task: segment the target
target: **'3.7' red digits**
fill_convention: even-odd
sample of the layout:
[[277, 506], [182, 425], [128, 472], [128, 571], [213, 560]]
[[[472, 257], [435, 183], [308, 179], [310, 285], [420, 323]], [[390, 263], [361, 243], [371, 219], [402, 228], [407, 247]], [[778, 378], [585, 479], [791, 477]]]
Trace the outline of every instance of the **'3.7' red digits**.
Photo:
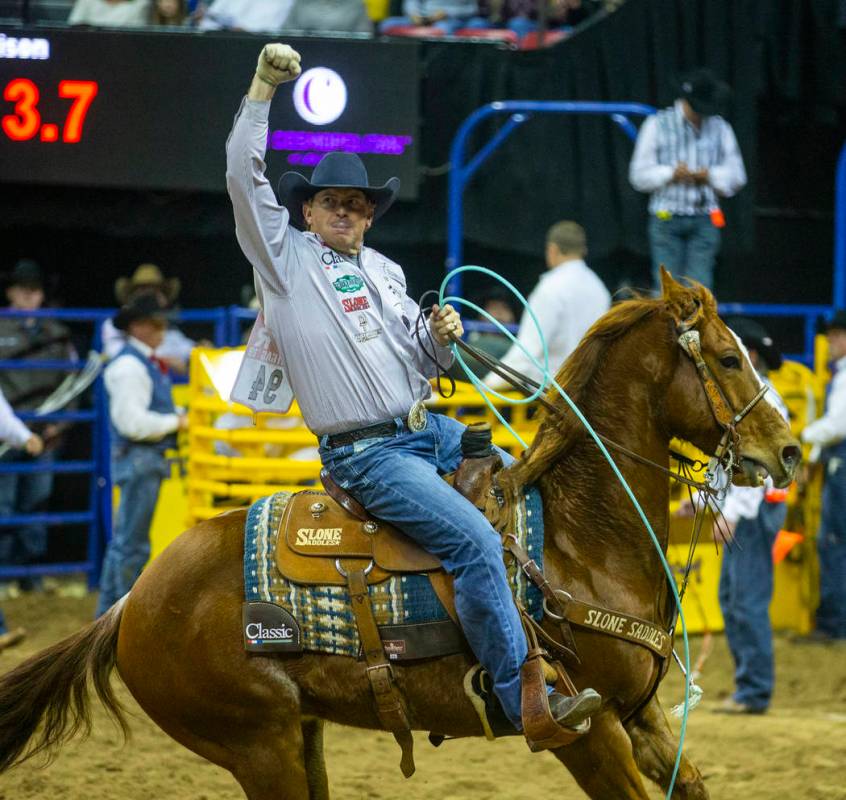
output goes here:
[[[40, 94], [38, 87], [31, 80], [24, 78], [16, 78], [8, 83], [3, 92], [3, 99], [15, 103], [12, 114], [5, 115], [0, 122], [5, 133], [11, 140], [24, 141], [34, 138], [41, 128], [41, 116], [38, 109]], [[64, 142], [73, 143], [81, 140], [84, 121], [89, 108], [98, 91], [98, 85], [95, 81], [61, 80], [59, 84], [59, 96], [73, 100], [64, 125], [62, 136]]]

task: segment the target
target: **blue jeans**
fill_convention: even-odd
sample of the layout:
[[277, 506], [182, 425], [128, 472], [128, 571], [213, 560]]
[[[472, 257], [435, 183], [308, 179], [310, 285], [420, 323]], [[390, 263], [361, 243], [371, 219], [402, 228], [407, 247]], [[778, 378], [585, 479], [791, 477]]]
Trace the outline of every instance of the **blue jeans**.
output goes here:
[[[471, 19], [475, 21], [476, 18], [460, 17], [451, 17], [433, 23], [429, 26], [442, 31], [447, 35], [451, 35], [456, 31], [467, 26]], [[390, 33], [389, 28], [400, 26], [412, 26], [415, 24], [409, 16], [388, 17], [379, 24], [379, 33]], [[471, 27], [480, 27], [477, 23]]]
[[132, 444], [116, 450], [112, 455], [112, 480], [120, 489], [120, 502], [110, 541], [106, 550], [100, 580], [100, 593], [95, 616], [100, 616], [129, 591], [140, 574], [150, 555], [149, 532], [158, 497], [161, 480], [169, 474], [168, 464], [162, 453], [152, 445]]
[[[399, 527], [427, 550], [440, 558], [446, 570], [454, 577], [456, 608], [465, 636], [476, 656], [493, 679], [495, 691], [508, 717], [517, 728], [522, 730], [520, 669], [527, 655], [527, 642], [507, 581], [500, 538], [481, 513], [470, 502], [442, 480], [441, 476], [456, 469], [461, 459], [460, 438], [466, 426], [453, 419], [430, 412], [426, 430], [410, 433], [398, 419], [395, 436], [361, 440], [345, 447], [328, 448], [325, 436], [321, 440], [321, 459], [335, 481], [357, 499], [375, 516]], [[514, 459], [503, 453], [507, 464]]]
[[[0, 474], [0, 516], [34, 513], [42, 511], [52, 492], [54, 475], [50, 472], [39, 472], [27, 474]], [[6, 528], [0, 529], [0, 564], [6, 566], [30, 564], [40, 561], [47, 552], [48, 533], [46, 525], [34, 524], [12, 529]], [[55, 452], [47, 451], [35, 459], [18, 451], [11, 451], [0, 459], [0, 463], [20, 462], [41, 464], [48, 468], [55, 462]]]
[[820, 577], [820, 602], [816, 612], [816, 628], [834, 638], [846, 639], [846, 465], [839, 458], [830, 460], [827, 465], [822, 498], [821, 522], [817, 537]]
[[713, 290], [714, 265], [716, 256], [720, 249], [721, 237], [720, 229], [713, 225], [708, 215], [682, 216], [674, 215], [668, 219], [661, 219], [654, 215], [650, 215], [648, 231], [651, 250], [654, 286], [659, 291], [661, 286], [659, 267], [663, 264], [676, 277], [688, 277]]
[[725, 632], [735, 664], [735, 690], [734, 698], [737, 702], [758, 710], [767, 709], [774, 687], [773, 646], [769, 610], [773, 589], [772, 547], [774, 540], [786, 517], [786, 504], [762, 502], [756, 519], [740, 519], [735, 530], [736, 544], [730, 551], [728, 547], [724, 550], [719, 588], [719, 601], [725, 624]]

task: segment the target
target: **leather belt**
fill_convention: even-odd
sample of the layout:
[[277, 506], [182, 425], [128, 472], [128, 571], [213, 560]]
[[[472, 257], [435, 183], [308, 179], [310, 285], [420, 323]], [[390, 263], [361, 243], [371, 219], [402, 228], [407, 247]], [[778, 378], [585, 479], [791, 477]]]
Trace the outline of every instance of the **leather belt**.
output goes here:
[[[397, 434], [397, 427], [395, 419], [387, 422], [379, 423], [370, 426], [341, 433], [329, 435], [327, 438], [327, 443], [330, 448], [334, 448], [351, 444], [357, 441], [368, 438], [375, 438], [391, 436]], [[403, 426], [407, 428], [407, 420], [403, 418]]]
[[[397, 435], [397, 421], [393, 419], [387, 421], [341, 433], [328, 435], [326, 440], [329, 447], [334, 448], [348, 445], [360, 440], [371, 438], [389, 437]], [[417, 401], [407, 416], [400, 419], [404, 430], [418, 432], [427, 428], [427, 413], [421, 402]]]

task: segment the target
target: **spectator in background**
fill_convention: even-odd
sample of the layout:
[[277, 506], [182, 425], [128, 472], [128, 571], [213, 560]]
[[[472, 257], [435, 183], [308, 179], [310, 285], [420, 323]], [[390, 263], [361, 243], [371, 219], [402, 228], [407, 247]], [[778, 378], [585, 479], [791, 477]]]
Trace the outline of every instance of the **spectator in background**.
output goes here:
[[[28, 429], [22, 421], [18, 419], [2, 393], [0, 391], [0, 443], [6, 444], [12, 447], [25, 450], [28, 455], [36, 458], [43, 450], [43, 442], [39, 436]], [[22, 628], [17, 628], [10, 631], [7, 626], [4, 614], [0, 608], [0, 652], [19, 643], [25, 638], [27, 632]]]
[[68, 24], [73, 25], [87, 25], [105, 27], [130, 27], [147, 25], [150, 18], [151, 6], [151, 0], [76, 0], [68, 18]]
[[[58, 321], [36, 317], [0, 317], [0, 360], [54, 361], [77, 360], [77, 354], [72, 344], [69, 330]], [[12, 369], [0, 371], [0, 389], [14, 409], [30, 411], [37, 409], [62, 383], [68, 373], [58, 369]], [[53, 489], [53, 474], [47, 471], [24, 474], [0, 474], [0, 516], [39, 512], [49, 499]], [[46, 525], [30, 524], [11, 529], [0, 529], [0, 564], [35, 564], [46, 554], [48, 533]], [[41, 310], [45, 299], [43, 275], [39, 264], [27, 258], [17, 262], [11, 274], [6, 291], [10, 309], [28, 312]], [[51, 423], [38, 429], [47, 446], [39, 455], [28, 455], [26, 459], [49, 470], [55, 458], [55, 451], [61, 444], [62, 425]], [[20, 455], [9, 453], [0, 458], [0, 462], [19, 461]], [[22, 588], [32, 588], [39, 583], [29, 579], [20, 581]]]
[[650, 194], [648, 231], [651, 248], [654, 286], [660, 290], [660, 265], [664, 265], [675, 274], [685, 276], [713, 289], [714, 265], [725, 221], [718, 198], [732, 196], [745, 186], [747, 179], [743, 161], [732, 127], [720, 114], [727, 104], [731, 90], [708, 69], [698, 69], [681, 76], [675, 104], [646, 119], [641, 126], [629, 169], [629, 181], [636, 190]]
[[803, 442], [813, 445], [810, 461], [819, 461], [825, 469], [820, 524], [817, 538], [820, 578], [820, 601], [816, 613], [816, 629], [810, 639], [822, 642], [846, 639], [846, 310], [837, 312], [827, 328], [829, 358], [832, 364], [832, 380], [828, 390], [824, 415], [803, 430], [801, 436]]
[[[515, 32], [520, 37], [538, 29], [538, 0], [479, 0], [479, 14], [478, 27], [506, 28]], [[581, 0], [548, 0], [547, 21], [547, 29], [556, 29], [575, 24], [585, 16]], [[476, 19], [468, 27], [475, 27]]]
[[[761, 487], [737, 487], [729, 483], [722, 507], [723, 522], [721, 526], [727, 541], [733, 541], [735, 546], [724, 548], [719, 586], [719, 603], [724, 620], [726, 637], [735, 665], [735, 693], [715, 710], [726, 713], [762, 714], [768, 709], [774, 686], [774, 661], [769, 607], [773, 592], [773, 570], [772, 545], [786, 518], [786, 491], [775, 489], [768, 477]], [[747, 348], [752, 365], [769, 388], [765, 398], [788, 420], [787, 408], [769, 380], [768, 373], [781, 367], [782, 357], [763, 327], [750, 319], [736, 318], [725, 321]]]
[[315, 33], [324, 32], [357, 32], [370, 33], [373, 29], [373, 24], [368, 15], [363, 0], [297, 0], [285, 23], [285, 28], [294, 31], [303, 31]]
[[390, 33], [390, 28], [401, 26], [431, 26], [441, 30], [448, 35], [465, 26], [474, 18], [478, 16], [478, 5], [476, 0], [403, 0], [402, 9], [404, 15], [396, 17], [390, 17], [380, 23], [379, 30], [385, 33]]
[[178, 414], [173, 404], [170, 381], [163, 363], [155, 355], [157, 348], [162, 344], [167, 326], [167, 315], [152, 294], [141, 294], [120, 310], [114, 321], [115, 327], [127, 334], [127, 341], [121, 352], [105, 369], [105, 384], [108, 394], [111, 425], [112, 479], [122, 492], [111, 538], [106, 551], [100, 581], [100, 594], [96, 615], [100, 616], [131, 588], [149, 558], [150, 551], [149, 534], [162, 479], [170, 473], [164, 450], [176, 446], [175, 433], [187, 427], [185, 414]]
[[[603, 282], [583, 261], [587, 253], [586, 236], [583, 228], [575, 222], [564, 220], [553, 225], [547, 233], [545, 254], [547, 270], [529, 296], [528, 303], [540, 326], [547, 343], [550, 371], [554, 374], [579, 343], [590, 326], [610, 308], [611, 297]], [[522, 315], [517, 340], [538, 362], [543, 363], [542, 342], [533, 320], [527, 309]], [[502, 359], [506, 365], [540, 383], [542, 374], [515, 343]], [[489, 387], [497, 389], [510, 387], [504, 379], [493, 373], [488, 373], [483, 380]]]
[[198, 8], [199, 30], [229, 29], [256, 32], [278, 32], [284, 28], [295, 0], [214, 0], [207, 8], [202, 9]]
[[186, 0], [155, 0], [151, 15], [151, 24], [159, 26], [185, 26], [188, 16]]
[[[130, 278], [124, 277], [118, 279], [115, 284], [115, 295], [119, 305], [126, 305], [142, 294], [152, 294], [158, 301], [163, 310], [171, 309], [180, 292], [181, 283], [177, 277], [165, 278], [157, 265], [146, 263], [138, 266]], [[186, 336], [177, 327], [168, 327], [164, 336], [164, 340], [157, 351], [157, 357], [161, 358], [175, 373], [187, 374], [191, 350], [196, 346], [196, 342]], [[126, 343], [126, 335], [115, 327], [113, 320], [104, 321], [101, 333], [103, 352], [110, 358], [114, 358], [122, 350]]]

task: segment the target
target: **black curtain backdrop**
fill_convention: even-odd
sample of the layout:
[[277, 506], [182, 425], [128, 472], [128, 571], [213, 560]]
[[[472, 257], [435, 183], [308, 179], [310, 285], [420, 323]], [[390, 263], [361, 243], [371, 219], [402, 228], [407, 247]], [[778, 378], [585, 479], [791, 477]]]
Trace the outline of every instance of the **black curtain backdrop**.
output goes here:
[[[846, 61], [843, 29], [837, 27], [839, 0], [629, 0], [614, 14], [595, 17], [571, 39], [544, 51], [516, 52], [498, 46], [435, 42], [421, 46], [421, 168], [419, 201], [399, 204], [373, 229], [368, 242], [405, 265], [413, 293], [437, 285], [444, 271], [448, 150], [458, 126], [476, 107], [500, 99], [636, 101], [662, 106], [673, 101], [673, 79], [682, 69], [708, 65], [734, 88], [730, 117], [745, 158], [751, 184], [725, 207], [728, 221], [716, 283], [722, 299], [826, 302], [830, 300], [834, 164], [846, 132]], [[542, 243], [547, 226], [564, 217], [579, 220], [588, 230], [591, 262], [613, 290], [623, 284], [645, 285], [647, 280], [646, 197], [631, 190], [626, 177], [632, 144], [614, 124], [600, 118], [539, 115], [521, 127], [478, 172], [465, 195], [466, 262], [490, 265], [528, 292], [542, 270]], [[238, 249], [228, 200], [224, 195], [88, 190], [3, 184], [0, 202], [1, 269], [23, 254], [34, 256], [59, 277], [59, 295], [67, 305], [111, 305], [113, 281], [143, 260], [153, 260], [183, 279], [182, 304], [192, 307], [237, 302], [241, 285], [250, 282], [250, 271]], [[470, 150], [479, 147], [505, 118], [483, 125]]]

